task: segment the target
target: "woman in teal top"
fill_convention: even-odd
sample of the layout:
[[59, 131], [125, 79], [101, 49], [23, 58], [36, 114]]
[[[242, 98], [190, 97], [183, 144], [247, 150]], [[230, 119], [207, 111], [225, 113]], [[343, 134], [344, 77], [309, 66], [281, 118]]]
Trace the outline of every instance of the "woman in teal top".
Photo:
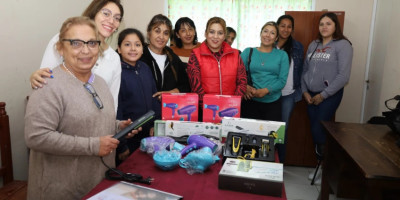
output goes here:
[[278, 121], [282, 121], [281, 116], [281, 89], [285, 86], [288, 74], [289, 66], [288, 56], [286, 52], [275, 48], [275, 43], [279, 34], [277, 24], [274, 22], [268, 22], [262, 27], [260, 35], [261, 43], [260, 47], [254, 48], [246, 48], [241, 55], [243, 61], [246, 67], [248, 75], [248, 81], [247, 90], [242, 105], [242, 117], [247, 118], [267, 120]]

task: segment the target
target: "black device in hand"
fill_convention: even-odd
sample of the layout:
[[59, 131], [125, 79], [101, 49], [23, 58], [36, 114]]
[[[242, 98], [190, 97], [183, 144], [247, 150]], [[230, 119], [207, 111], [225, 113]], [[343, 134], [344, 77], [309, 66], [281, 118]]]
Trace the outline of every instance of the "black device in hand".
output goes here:
[[113, 136], [113, 138], [120, 140], [120, 139], [124, 137], [130, 132], [133, 130], [138, 128], [149, 121], [154, 118], [155, 113], [152, 109], [145, 114], [136, 120], [134, 121], [128, 126]]

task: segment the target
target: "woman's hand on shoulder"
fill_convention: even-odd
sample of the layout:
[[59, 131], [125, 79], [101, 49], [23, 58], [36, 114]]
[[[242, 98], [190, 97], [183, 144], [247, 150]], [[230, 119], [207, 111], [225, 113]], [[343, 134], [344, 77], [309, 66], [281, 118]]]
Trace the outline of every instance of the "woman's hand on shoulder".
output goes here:
[[105, 136], [101, 136], [100, 139], [100, 149], [98, 155], [99, 156], [106, 156], [112, 153], [112, 151], [116, 149], [119, 143], [119, 140], [112, 138], [112, 135], [109, 135]]
[[37, 70], [31, 74], [30, 79], [30, 81], [32, 89], [35, 89], [42, 88], [44, 84], [47, 84], [47, 80], [46, 82], [45, 78], [53, 78], [52, 72], [53, 71], [48, 68], [44, 68]]

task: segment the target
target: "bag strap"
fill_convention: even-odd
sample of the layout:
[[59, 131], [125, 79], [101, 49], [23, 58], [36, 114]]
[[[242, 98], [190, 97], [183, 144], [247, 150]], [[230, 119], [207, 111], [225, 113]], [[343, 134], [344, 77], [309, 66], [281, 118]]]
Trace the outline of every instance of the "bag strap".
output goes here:
[[248, 84], [251, 85], [253, 84], [251, 77], [251, 72], [250, 67], [251, 59], [253, 51], [253, 48], [250, 48], [250, 51], [248, 59], [248, 73], [247, 71], [248, 79]]

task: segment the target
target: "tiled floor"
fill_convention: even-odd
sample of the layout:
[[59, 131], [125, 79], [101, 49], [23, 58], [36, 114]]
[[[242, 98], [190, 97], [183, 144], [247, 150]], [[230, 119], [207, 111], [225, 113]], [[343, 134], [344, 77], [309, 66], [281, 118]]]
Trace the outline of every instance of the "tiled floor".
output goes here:
[[[290, 200], [317, 200], [320, 192], [321, 186], [319, 185], [311, 185], [311, 180], [308, 179], [309, 174], [315, 169], [313, 168], [300, 167], [290, 166], [284, 166], [284, 181], [287, 199]], [[329, 200], [349, 200], [342, 198], [336, 198], [335, 194], [330, 194]]]
[[314, 169], [312, 168], [299, 167], [289, 166], [284, 166], [284, 174], [283, 174], [286, 193], [287, 199], [290, 200], [316, 200], [318, 197], [320, 189], [320, 185], [310, 185], [311, 181], [308, 179], [309, 173]]

